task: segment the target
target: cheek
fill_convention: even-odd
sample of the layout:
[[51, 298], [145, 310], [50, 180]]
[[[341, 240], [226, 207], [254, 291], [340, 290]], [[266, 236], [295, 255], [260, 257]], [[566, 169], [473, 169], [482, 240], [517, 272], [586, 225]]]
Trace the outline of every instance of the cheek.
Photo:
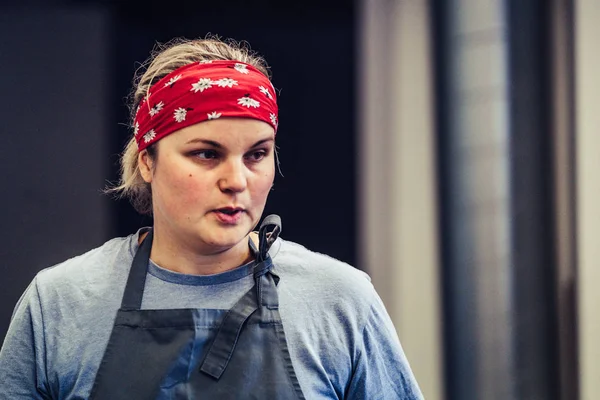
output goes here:
[[167, 168], [157, 171], [156, 181], [158, 190], [160, 190], [160, 196], [167, 207], [171, 209], [190, 209], [188, 206], [192, 203], [198, 203], [198, 199], [206, 198], [208, 190], [208, 184], [205, 179], [200, 179], [200, 172], [186, 169], [184, 164], [180, 163], [180, 165], [162, 165]]
[[275, 174], [274, 167], [272, 170], [268, 170], [264, 172], [258, 176], [255, 182], [253, 193], [257, 201], [265, 202], [267, 197], [271, 190], [273, 183]]

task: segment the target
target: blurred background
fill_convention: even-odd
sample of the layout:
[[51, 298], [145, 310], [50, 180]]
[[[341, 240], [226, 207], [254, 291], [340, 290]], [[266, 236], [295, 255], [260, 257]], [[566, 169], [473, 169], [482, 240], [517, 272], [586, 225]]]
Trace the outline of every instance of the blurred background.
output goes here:
[[600, 291], [600, 180], [595, 176], [600, 169], [600, 0], [391, 0], [217, 1], [2, 0], [0, 7], [0, 186], [2, 190], [0, 213], [0, 342], [6, 332], [15, 303], [38, 271], [153, 222], [136, 214], [126, 201], [115, 201], [102, 194], [103, 187], [118, 178], [118, 156], [130, 134], [126, 101], [134, 72], [156, 44], [177, 37], [198, 38], [209, 33], [246, 41], [270, 63], [279, 97], [281, 123], [278, 138], [283, 176], [278, 176], [266, 212], [282, 215], [284, 237], [368, 271], [395, 324], [409, 360], [427, 400], [512, 399], [600, 399]]

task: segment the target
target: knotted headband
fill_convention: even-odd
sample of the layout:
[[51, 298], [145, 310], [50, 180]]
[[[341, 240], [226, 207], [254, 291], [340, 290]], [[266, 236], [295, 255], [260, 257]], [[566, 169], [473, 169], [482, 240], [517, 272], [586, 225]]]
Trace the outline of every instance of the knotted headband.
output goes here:
[[202, 61], [186, 65], [177, 69], [164, 77], [151, 87], [148, 95], [140, 102], [133, 124], [134, 133], [139, 152], [172, 132], [197, 123], [222, 117], [241, 117], [257, 119], [269, 123], [277, 132], [278, 118], [278, 109], [274, 89], [268, 78], [256, 68], [248, 64], [235, 61]]

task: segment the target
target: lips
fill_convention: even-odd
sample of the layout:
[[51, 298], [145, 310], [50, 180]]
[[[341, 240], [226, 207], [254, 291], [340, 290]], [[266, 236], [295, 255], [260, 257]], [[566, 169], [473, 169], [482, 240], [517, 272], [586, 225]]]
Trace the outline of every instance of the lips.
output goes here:
[[213, 212], [219, 222], [226, 225], [234, 225], [238, 223], [245, 212], [244, 208], [238, 207], [224, 207], [214, 210]]

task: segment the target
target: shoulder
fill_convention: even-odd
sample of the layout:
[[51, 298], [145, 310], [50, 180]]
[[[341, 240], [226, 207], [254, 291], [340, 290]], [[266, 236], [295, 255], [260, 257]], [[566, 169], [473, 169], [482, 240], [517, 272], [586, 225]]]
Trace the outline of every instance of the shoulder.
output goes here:
[[324, 308], [329, 312], [350, 313], [359, 319], [358, 324], [365, 323], [372, 305], [376, 302], [377, 296], [368, 274], [344, 262], [327, 255], [308, 249], [300, 244], [278, 238], [273, 254], [274, 271], [280, 275], [286, 290], [310, 302], [312, 307]]
[[107, 282], [125, 278], [137, 246], [137, 233], [124, 237], [114, 238], [95, 248], [84, 253], [42, 270], [36, 275], [35, 282], [40, 296], [55, 294], [63, 291], [66, 296], [69, 291], [77, 287], [79, 292], [94, 287], [98, 287]]
[[355, 288], [358, 290], [370, 290], [372, 287], [369, 275], [349, 264], [325, 254], [311, 250], [300, 244], [282, 239], [278, 239], [278, 248], [275, 249], [273, 259], [275, 264], [287, 273], [299, 274], [312, 280], [317, 279], [325, 279], [330, 281], [334, 284], [340, 284], [346, 287], [346, 289]]
[[49, 346], [62, 346], [65, 342], [65, 333], [80, 332], [71, 340], [81, 340], [99, 326], [109, 326], [120, 303], [134, 253], [137, 248], [136, 234], [125, 237], [112, 239], [92, 250], [40, 271], [34, 279], [28, 290], [34, 293], [40, 318], [36, 323], [43, 327], [43, 331]]

